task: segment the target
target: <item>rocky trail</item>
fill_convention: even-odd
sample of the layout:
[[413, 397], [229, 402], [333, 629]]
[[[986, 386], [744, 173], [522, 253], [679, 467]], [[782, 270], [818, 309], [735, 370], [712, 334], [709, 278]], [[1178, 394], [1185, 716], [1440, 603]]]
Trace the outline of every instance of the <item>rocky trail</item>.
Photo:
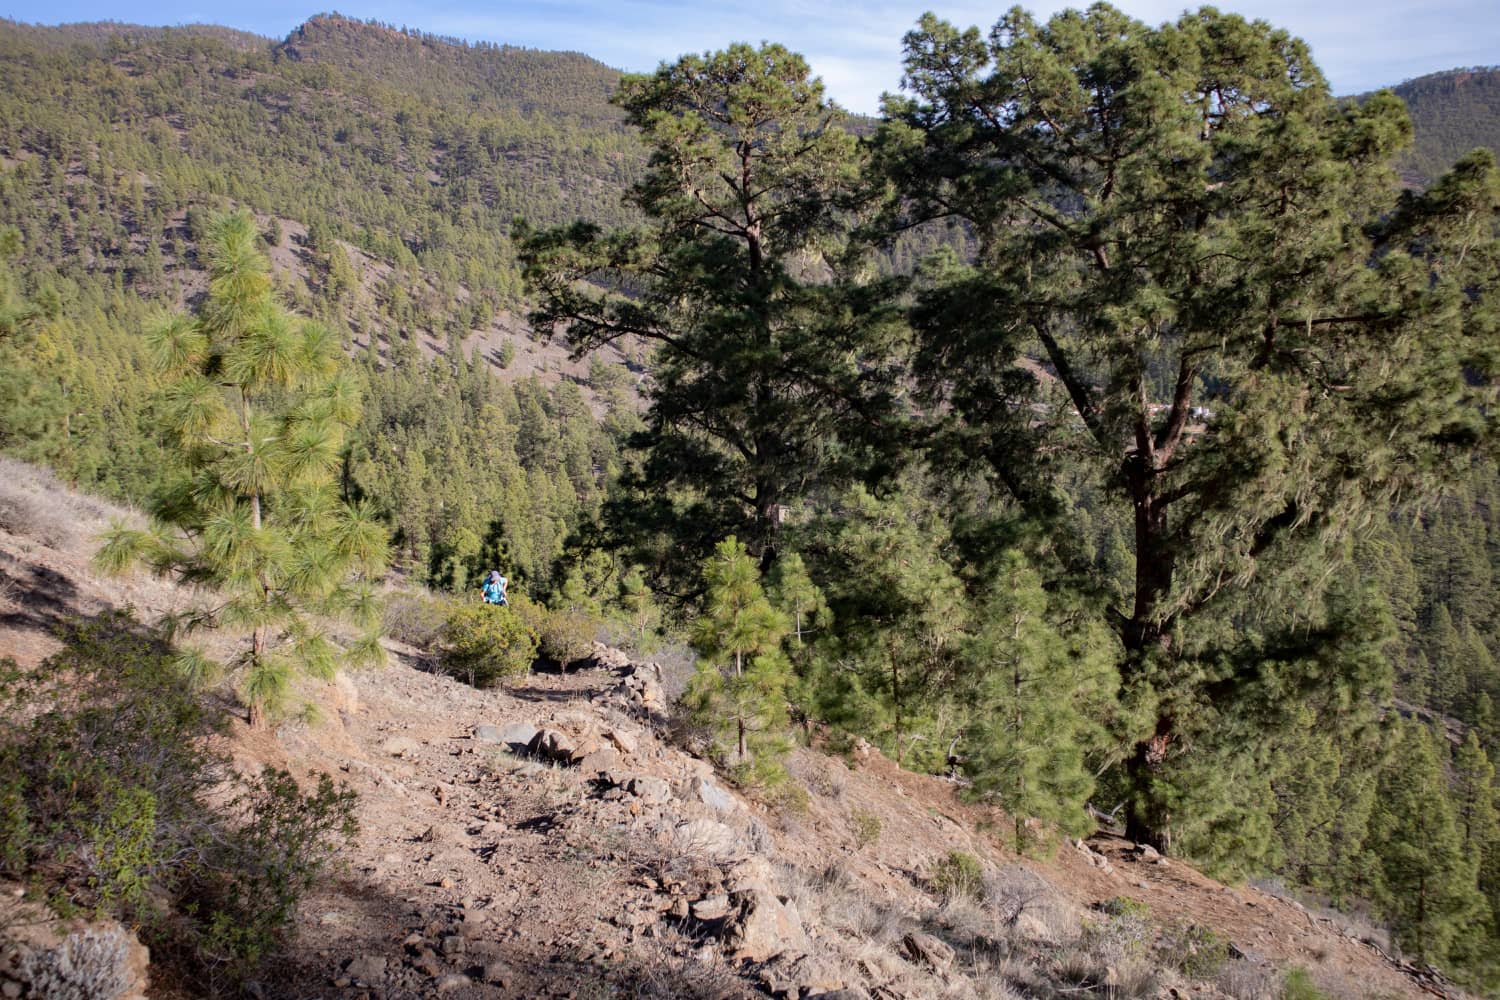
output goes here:
[[[342, 852], [336, 875], [305, 901], [296, 948], [256, 986], [261, 997], [334, 998], [690, 997], [871, 998], [1066, 996], [1221, 997], [1276, 996], [1284, 970], [1299, 965], [1329, 996], [1460, 996], [1435, 976], [1388, 959], [1367, 933], [1256, 888], [1227, 886], [1108, 834], [1062, 845], [1051, 859], [1020, 858], [1000, 847], [1006, 816], [964, 801], [952, 781], [903, 771], [869, 746], [841, 755], [799, 747], [788, 762], [797, 793], [772, 802], [744, 796], [688, 751], [673, 726], [659, 668], [603, 646], [577, 671], [535, 673], [506, 689], [478, 690], [425, 669], [423, 651], [393, 644], [391, 665], [306, 689], [323, 718], [256, 732], [235, 723], [230, 747], [240, 767], [280, 766], [305, 779], [326, 771], [358, 792], [360, 833]], [[0, 654], [34, 664], [55, 647], [47, 631], [61, 617], [130, 603], [146, 618], [175, 606], [181, 595], [153, 579], [104, 582], [87, 565], [95, 536], [112, 510], [62, 491], [42, 474], [11, 462], [0, 473]], [[984, 883], [972, 894], [945, 892], [934, 875], [954, 850], [978, 860]], [[1190, 961], [1204, 938], [1190, 929], [1207, 927], [1226, 950], [1213, 964]], [[195, 997], [194, 984], [155, 981], [151, 997]], [[1121, 900], [1137, 900], [1150, 921], [1118, 917]]]

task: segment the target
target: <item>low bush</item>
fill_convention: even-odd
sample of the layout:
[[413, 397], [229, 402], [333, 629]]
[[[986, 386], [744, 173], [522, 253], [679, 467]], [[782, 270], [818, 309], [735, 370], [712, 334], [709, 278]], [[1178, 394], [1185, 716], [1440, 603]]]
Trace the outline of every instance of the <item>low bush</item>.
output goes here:
[[1183, 924], [1170, 927], [1164, 933], [1158, 945], [1158, 951], [1163, 960], [1191, 979], [1208, 979], [1217, 975], [1229, 957], [1229, 941], [1211, 928], [1196, 924]]
[[441, 631], [441, 671], [465, 680], [474, 687], [488, 687], [506, 679], [523, 676], [530, 671], [538, 651], [538, 634], [517, 609], [486, 604], [453, 603], [447, 612]]
[[[210, 748], [221, 717], [209, 711], [174, 666], [173, 650], [158, 637], [121, 612], [64, 631], [64, 649], [34, 670], [22, 670], [11, 660], [0, 664], [0, 872], [43, 893], [64, 916], [81, 909], [110, 915], [136, 927], [157, 956], [212, 992], [235, 987], [261, 968], [292, 937], [296, 905], [321, 874], [339, 843], [354, 833], [353, 796], [323, 775], [315, 792], [304, 794], [289, 775], [271, 769], [251, 778], [235, 774], [226, 757]], [[73, 975], [60, 967], [47, 975]]]
[[1282, 1000], [1328, 1000], [1327, 995], [1317, 988], [1309, 972], [1301, 967], [1293, 967], [1286, 972], [1283, 982], [1281, 994]]
[[433, 650], [438, 646], [446, 615], [445, 602], [431, 594], [418, 590], [403, 590], [391, 594], [384, 603], [383, 614], [384, 633], [392, 638], [422, 650]]
[[539, 649], [542, 654], [555, 662], [564, 669], [591, 656], [595, 639], [599, 631], [599, 624], [594, 617], [585, 612], [568, 610], [544, 610], [539, 617]]
[[878, 816], [871, 812], [861, 809], [854, 809], [849, 815], [849, 824], [854, 836], [856, 844], [859, 848], [867, 847], [877, 842], [881, 834], [882, 824]]
[[962, 896], [976, 898], [981, 895], [984, 888], [984, 874], [978, 858], [964, 851], [954, 850], [934, 864], [930, 877], [933, 888], [944, 897]]

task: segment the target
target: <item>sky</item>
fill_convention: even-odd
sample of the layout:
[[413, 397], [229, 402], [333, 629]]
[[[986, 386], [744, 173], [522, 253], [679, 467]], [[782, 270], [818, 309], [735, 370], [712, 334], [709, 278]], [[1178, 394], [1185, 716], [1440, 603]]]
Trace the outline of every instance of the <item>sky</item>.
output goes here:
[[[336, 9], [346, 15], [471, 40], [580, 51], [622, 70], [646, 71], [685, 52], [718, 49], [732, 42], [775, 41], [803, 54], [835, 100], [855, 112], [876, 113], [881, 92], [899, 89], [901, 37], [927, 9], [958, 25], [988, 29], [1012, 1], [932, 0], [520, 0], [488, 4], [481, 0], [340, 0]], [[1218, 0], [1217, 7], [1284, 27], [1307, 41], [1336, 94], [1354, 94], [1448, 68], [1500, 64], [1500, 0]], [[3, 16], [22, 22], [45, 23], [108, 20], [151, 25], [199, 23], [221, 24], [280, 39], [317, 10], [287, 0], [263, 0], [255, 4], [209, 5], [199, 0], [114, 0], [0, 0]], [[1188, 5], [1180, 0], [1113, 0], [1126, 13], [1153, 24], [1173, 19]], [[1088, 1], [1021, 3], [1042, 18], [1066, 6], [1086, 6]]]

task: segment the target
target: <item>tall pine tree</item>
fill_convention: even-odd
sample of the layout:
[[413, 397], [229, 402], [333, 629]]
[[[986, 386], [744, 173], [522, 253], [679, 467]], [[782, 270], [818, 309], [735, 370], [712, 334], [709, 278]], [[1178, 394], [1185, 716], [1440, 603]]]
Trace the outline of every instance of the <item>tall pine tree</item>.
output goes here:
[[[292, 316], [274, 302], [268, 262], [257, 246], [258, 232], [247, 211], [215, 217], [208, 237], [209, 293], [197, 314], [167, 317], [149, 336], [164, 380], [168, 420], [187, 469], [156, 502], [150, 532], [114, 526], [97, 558], [106, 569], [117, 571], [142, 560], [155, 571], [207, 588], [208, 602], [176, 618], [187, 630], [224, 626], [249, 632], [242, 653], [233, 660], [255, 725], [285, 705], [296, 670], [328, 677], [342, 655], [379, 659], [379, 606], [374, 587], [385, 566], [388, 532], [364, 505], [343, 502], [337, 489], [344, 438], [358, 417], [358, 394], [350, 377], [341, 371], [339, 347], [323, 327]], [[339, 647], [326, 622], [346, 618], [364, 631], [348, 651]], [[182, 662], [192, 673], [207, 674], [214, 666], [200, 651], [189, 651]]]
[[[1258, 666], [1220, 677], [1194, 663], [1195, 623], [1252, 581], [1306, 580], [1304, 568], [1339, 555], [1331, 543], [1394, 498], [1422, 490], [1491, 434], [1486, 408], [1500, 372], [1494, 310], [1500, 182], [1492, 154], [1477, 150], [1421, 196], [1401, 192], [1390, 162], [1411, 136], [1400, 99], [1383, 93], [1357, 105], [1336, 102], [1302, 42], [1268, 26], [1206, 8], [1155, 29], [1099, 3], [1040, 23], [1016, 7], [986, 36], [926, 16], [906, 40], [906, 96], [891, 99], [879, 146], [907, 218], [962, 219], [981, 244], [973, 263], [930, 267], [918, 312], [917, 373], [943, 426], [944, 452], [977, 464], [1045, 527], [1069, 569], [1101, 588], [1103, 568], [1058, 494], [1068, 480], [1091, 481], [1132, 526], [1133, 587], [1113, 611], [1124, 695], [1149, 702], [1152, 717], [1123, 766], [1131, 788], [1128, 835], [1165, 849], [1170, 839], [1168, 765], [1190, 746], [1181, 725], [1205, 710], [1230, 711], [1257, 682]], [[1262, 599], [1270, 609], [1297, 598], [1292, 589]]]

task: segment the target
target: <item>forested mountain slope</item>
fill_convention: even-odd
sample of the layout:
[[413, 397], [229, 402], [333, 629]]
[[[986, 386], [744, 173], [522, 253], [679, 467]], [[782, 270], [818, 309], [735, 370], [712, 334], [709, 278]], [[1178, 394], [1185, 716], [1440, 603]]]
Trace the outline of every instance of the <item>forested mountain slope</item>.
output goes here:
[[1415, 127], [1415, 148], [1406, 156], [1402, 172], [1415, 186], [1425, 186], [1476, 145], [1500, 151], [1500, 67], [1476, 67], [1445, 71], [1406, 81], [1392, 88], [1406, 103]]

